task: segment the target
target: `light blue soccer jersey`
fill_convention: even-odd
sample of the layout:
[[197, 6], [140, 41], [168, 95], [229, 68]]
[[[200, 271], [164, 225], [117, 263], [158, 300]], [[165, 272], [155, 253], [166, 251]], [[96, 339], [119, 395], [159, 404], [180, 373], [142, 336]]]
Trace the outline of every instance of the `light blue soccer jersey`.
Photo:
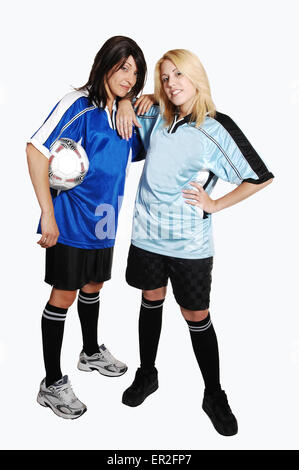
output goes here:
[[[143, 147], [139, 137], [134, 129], [132, 138], [127, 141], [121, 138], [116, 131], [115, 122], [116, 106], [111, 117], [108, 110], [90, 104], [85, 92], [74, 91], [66, 95], [54, 108], [44, 123], [29, 141], [49, 159], [51, 146], [60, 138], [69, 138], [81, 143], [85, 150], [89, 159], [89, 169], [82, 183], [68, 191], [61, 191], [55, 198], [52, 190], [55, 217], [60, 233], [58, 242], [67, 245], [87, 249], [100, 249], [114, 246], [118, 220], [118, 216], [124, 193], [125, 180], [129, 165], [131, 161], [136, 161], [144, 157]], [[37, 232], [41, 233], [40, 223]]]
[[237, 125], [227, 116], [217, 112], [215, 119], [207, 116], [199, 128], [195, 128], [195, 122], [190, 122], [190, 115], [178, 121], [176, 116], [170, 128], [166, 128], [163, 118], [158, 114], [159, 108], [153, 106], [147, 115], [141, 116], [140, 121], [143, 126], [141, 133], [145, 146], [148, 150], [136, 197], [133, 223], [132, 244], [144, 250], [175, 257], [196, 259], [209, 257], [214, 255], [212, 231], [212, 215], [203, 212], [200, 208], [187, 204], [182, 194], [183, 189], [195, 189], [188, 184], [192, 181], [199, 182], [210, 196], [218, 178], [237, 185], [245, 181], [256, 184], [265, 182], [273, 176]]

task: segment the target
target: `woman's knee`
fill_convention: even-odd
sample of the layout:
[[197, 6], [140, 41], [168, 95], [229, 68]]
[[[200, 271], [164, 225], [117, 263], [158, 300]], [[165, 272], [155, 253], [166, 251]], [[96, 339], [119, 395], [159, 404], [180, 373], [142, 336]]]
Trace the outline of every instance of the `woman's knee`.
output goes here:
[[100, 291], [104, 284], [104, 282], [98, 283], [94, 282], [90, 282], [82, 287], [81, 290], [82, 291], [86, 293], [95, 293]]
[[50, 304], [57, 307], [64, 308], [69, 308], [73, 303], [76, 297], [77, 290], [69, 291], [67, 291], [54, 288], [53, 287], [49, 301]]
[[204, 320], [208, 316], [209, 312], [209, 309], [202, 310], [198, 310], [194, 311], [186, 309], [182, 307], [180, 307], [182, 314], [187, 321], [192, 321], [196, 322]]
[[142, 291], [143, 297], [147, 300], [153, 301], [160, 300], [164, 299], [166, 295], [167, 288], [168, 287], [164, 286], [163, 287], [152, 290], [144, 290]]

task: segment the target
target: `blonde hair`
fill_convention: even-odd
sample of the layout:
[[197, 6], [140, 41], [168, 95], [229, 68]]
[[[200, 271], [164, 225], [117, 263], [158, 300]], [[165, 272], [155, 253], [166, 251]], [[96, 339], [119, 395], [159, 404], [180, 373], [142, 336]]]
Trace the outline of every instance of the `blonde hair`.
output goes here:
[[159, 102], [160, 108], [163, 113], [166, 125], [170, 125], [177, 110], [176, 106], [170, 102], [164, 90], [161, 78], [161, 65], [166, 60], [170, 60], [180, 72], [188, 78], [196, 88], [196, 94], [191, 114], [191, 121], [196, 121], [197, 128], [204, 120], [207, 113], [212, 117], [214, 117], [216, 113], [216, 109], [212, 99], [208, 78], [204, 68], [197, 56], [193, 53], [185, 49], [174, 49], [165, 53], [157, 63], [155, 69], [155, 99]]

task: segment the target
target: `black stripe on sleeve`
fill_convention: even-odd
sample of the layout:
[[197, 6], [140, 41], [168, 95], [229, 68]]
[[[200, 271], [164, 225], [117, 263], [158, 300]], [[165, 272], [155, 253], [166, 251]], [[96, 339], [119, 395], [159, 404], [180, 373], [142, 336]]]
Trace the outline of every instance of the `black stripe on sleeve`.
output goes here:
[[[215, 176], [213, 172], [209, 171], [209, 176], [205, 184], [204, 183], [203, 189], [206, 189], [214, 176]], [[208, 217], [209, 213], [205, 211], [203, 211], [203, 219], [209, 218]]]
[[223, 126], [233, 139], [250, 166], [257, 175], [258, 176], [258, 180], [250, 178], [242, 180], [244, 181], [256, 184], [261, 184], [275, 176], [270, 172], [261, 158], [255, 150], [241, 130], [232, 119], [228, 116], [217, 111], [217, 112], [214, 118], [216, 120]]

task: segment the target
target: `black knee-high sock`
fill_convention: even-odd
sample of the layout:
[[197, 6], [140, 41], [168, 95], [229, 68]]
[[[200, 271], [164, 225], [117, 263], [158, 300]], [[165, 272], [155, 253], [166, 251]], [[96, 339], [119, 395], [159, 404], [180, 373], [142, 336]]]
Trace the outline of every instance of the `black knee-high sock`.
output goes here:
[[155, 301], [146, 300], [142, 295], [142, 300], [139, 319], [139, 344], [140, 352], [141, 368], [150, 371], [154, 369], [160, 335], [162, 322], [162, 312], [164, 299]]
[[219, 358], [217, 338], [210, 318], [210, 314], [203, 320], [197, 322], [187, 321], [189, 328], [194, 352], [203, 377], [205, 384], [205, 388], [208, 393], [210, 393], [221, 390], [219, 375]]
[[99, 298], [99, 292], [93, 293], [86, 293], [80, 290], [78, 296], [78, 300], [77, 307], [81, 325], [83, 341], [83, 351], [89, 356], [90, 356], [99, 351], [98, 340], [98, 327], [99, 307], [100, 303]]
[[47, 303], [42, 316], [42, 329], [43, 351], [46, 374], [46, 387], [48, 387], [58, 380], [62, 378], [62, 374], [60, 366], [60, 359], [61, 351], [64, 329], [64, 325], [67, 312], [68, 309], [60, 308]]

